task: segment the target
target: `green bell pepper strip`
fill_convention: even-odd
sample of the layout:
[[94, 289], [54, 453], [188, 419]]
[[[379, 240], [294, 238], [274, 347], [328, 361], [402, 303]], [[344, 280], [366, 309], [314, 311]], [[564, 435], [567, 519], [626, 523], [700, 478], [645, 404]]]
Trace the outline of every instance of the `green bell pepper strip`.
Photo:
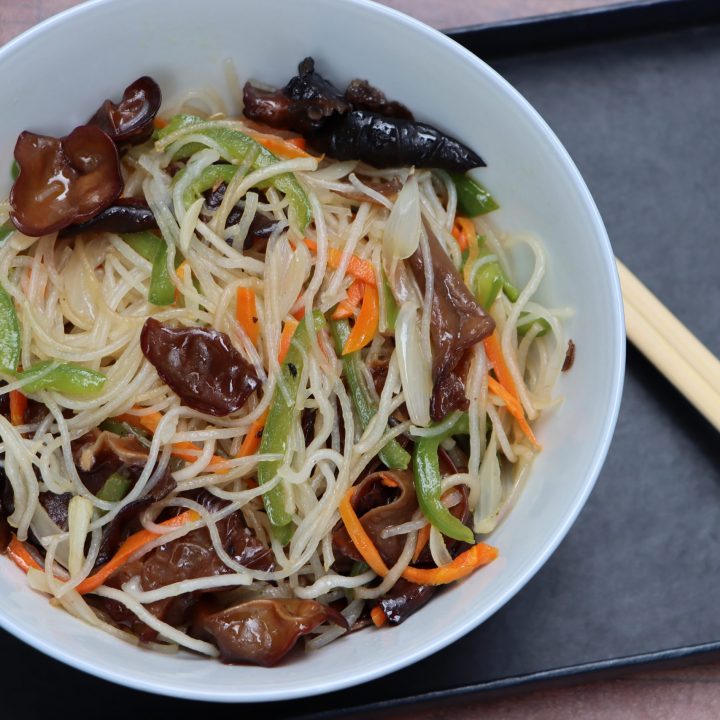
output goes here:
[[[284, 457], [294, 425], [297, 421], [296, 399], [304, 367], [304, 356], [310, 349], [310, 339], [307, 322], [303, 320], [296, 329], [289, 350], [280, 368], [281, 380], [285, 385], [287, 396], [279, 386], [275, 388], [259, 449], [260, 454], [279, 454]], [[289, 542], [294, 531], [291, 514], [287, 512], [285, 489], [281, 483], [262, 495], [273, 536], [284, 545]], [[274, 479], [284, 461], [278, 460], [260, 462], [258, 466], [258, 484], [263, 485]], [[325, 326], [325, 319], [321, 311], [314, 311], [312, 317], [313, 326], [316, 332]]]
[[106, 419], [100, 423], [99, 428], [101, 430], [111, 432], [122, 437], [130, 435], [127, 424], [110, 419]]
[[[378, 407], [372, 399], [365, 384], [364, 378], [359, 367], [359, 351], [342, 355], [343, 369], [347, 384], [363, 429], [367, 427], [378, 411]], [[378, 454], [382, 462], [390, 469], [406, 469], [410, 463], [411, 455], [393, 438], [383, 448]], [[339, 320], [330, 322], [330, 328], [338, 354], [340, 355], [350, 333], [350, 328], [347, 320]]]
[[470, 217], [475, 217], [481, 215], [486, 214], [499, 208], [499, 206], [485, 187], [467, 175], [451, 173], [451, 177], [456, 188], [458, 207], [463, 215]]
[[108, 502], [118, 502], [125, 497], [132, 484], [130, 479], [116, 472], [109, 476], [97, 494], [98, 499]]
[[452, 435], [465, 434], [469, 432], [467, 415], [462, 413], [449, 429], [438, 435], [430, 437], [422, 437], [417, 440], [413, 457], [413, 468], [417, 498], [420, 507], [427, 520], [440, 532], [445, 536], [471, 544], [474, 544], [474, 534], [441, 503], [441, 477], [438, 452], [440, 444]]
[[[154, 305], [165, 306], [172, 304], [175, 298], [175, 287], [167, 269], [167, 245], [166, 241], [150, 232], [145, 231], [136, 233], [124, 234], [123, 239], [130, 247], [147, 260], [152, 263], [152, 269], [147, 300]], [[176, 252], [175, 267], [178, 268], [183, 259]]]
[[18, 319], [13, 300], [4, 288], [0, 285], [0, 371], [12, 374], [16, 372], [20, 360], [21, 348], [21, 337]]
[[19, 165], [15, 159], [11, 164], [10, 171], [11, 180], [15, 181], [18, 177], [20, 173], [20, 169]]
[[[487, 310], [492, 306], [500, 291], [504, 291], [509, 300], [514, 303], [519, 296], [519, 290], [509, 281], [497, 260], [481, 265], [476, 272], [474, 282], [474, 293], [479, 303]], [[483, 247], [485, 242], [484, 237], [478, 236], [477, 240], [479, 248], [479, 259], [491, 253]], [[464, 263], [468, 256], [464, 254]]]
[[381, 270], [382, 280], [380, 290], [383, 300], [383, 312], [380, 318], [379, 329], [381, 333], [394, 333], [397, 317], [399, 310], [384, 270]]
[[0, 226], [0, 244], [4, 242], [15, 230], [14, 225], [9, 221], [7, 221]]
[[[197, 131], [198, 135], [209, 140], [208, 146], [218, 149], [226, 160], [235, 163], [242, 162], [250, 152], [256, 153], [256, 158], [251, 166], [251, 170], [258, 170], [279, 162], [279, 158], [256, 141], [240, 131], [227, 127], [216, 127]], [[312, 218], [312, 209], [306, 194], [292, 173], [284, 173], [271, 179], [268, 184], [287, 196], [289, 203], [301, 232], [305, 230]], [[204, 122], [199, 116], [178, 115], [173, 117], [168, 125], [157, 133], [157, 140], [162, 140], [177, 130], [188, 128], [196, 124]], [[189, 157], [204, 146], [196, 142], [191, 142], [179, 148], [173, 159], [183, 159]]]
[[31, 377], [31, 381], [22, 387], [22, 392], [26, 394], [46, 390], [52, 390], [70, 395], [87, 396], [98, 393], [103, 387], [107, 379], [103, 374], [72, 363], [60, 363], [56, 361], [48, 360], [37, 363], [25, 371], [17, 373], [17, 378], [22, 381]]
[[524, 311], [520, 313], [517, 329], [518, 335], [523, 336], [529, 331], [532, 326], [536, 324], [540, 325], [541, 329], [537, 334], [536, 337], [544, 337], [551, 329], [550, 323], [545, 318], [539, 317], [530, 318], [530, 313]]

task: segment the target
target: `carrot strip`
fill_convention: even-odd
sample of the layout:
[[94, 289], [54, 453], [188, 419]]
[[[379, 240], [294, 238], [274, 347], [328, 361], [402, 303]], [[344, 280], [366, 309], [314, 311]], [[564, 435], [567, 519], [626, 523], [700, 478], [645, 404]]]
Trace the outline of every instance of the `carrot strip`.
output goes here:
[[470, 240], [477, 235], [475, 228], [471, 220], [461, 216], [456, 216], [452, 232], [453, 237], [455, 238], [462, 252], [463, 251], [467, 250], [470, 244]]
[[239, 323], [253, 344], [256, 346], [259, 338], [259, 325], [258, 321], [255, 292], [252, 289], [244, 287], [238, 287], [236, 298], [236, 316]]
[[492, 334], [483, 340], [484, 348], [493, 370], [498, 380], [512, 396], [520, 401], [514, 381], [507, 366], [502, 352], [497, 330], [494, 330]]
[[431, 525], [428, 523], [419, 530], [418, 533], [415, 550], [413, 554], [412, 562], [416, 562], [427, 545], [430, 537]]
[[289, 320], [284, 324], [281, 336], [278, 357], [279, 362], [282, 363], [289, 350], [293, 335], [299, 324], [299, 322], [295, 320]]
[[168, 121], [166, 119], [156, 116], [153, 120], [153, 127], [156, 129], [162, 129], [168, 125]]
[[364, 292], [364, 283], [360, 280], [354, 280], [347, 289], [347, 297], [338, 304], [332, 316], [332, 319], [344, 319], [352, 316], [356, 307], [361, 303]]
[[[117, 570], [128, 561], [131, 556], [160, 535], [147, 530], [142, 530], [127, 538], [112, 558], [95, 573], [84, 580], [76, 589], [79, 594], [87, 594], [98, 588]], [[199, 514], [191, 509], [177, 516], [158, 524], [164, 527], [171, 528], [179, 527], [188, 522], [192, 522], [200, 518]]]
[[357, 318], [341, 354], [346, 355], [361, 349], [369, 344], [377, 333], [379, 322], [379, 297], [377, 287], [366, 284], [364, 288], [362, 305]]
[[311, 157], [305, 150], [306, 144], [304, 138], [297, 138], [287, 139], [274, 135], [263, 135], [252, 132], [246, 132], [250, 137], [274, 154], [289, 159]]
[[489, 390], [503, 400], [507, 409], [517, 422], [520, 428], [523, 432], [538, 449], [540, 446], [534, 434], [525, 417], [523, 408], [519, 400], [511, 395], [507, 389], [496, 380], [488, 375], [488, 386]]
[[[497, 548], [483, 543], [478, 543], [456, 557], [452, 562], [437, 568], [423, 569], [408, 567], [402, 572], [402, 577], [417, 584], [434, 585], [446, 584], [464, 577], [480, 567], [494, 560], [498, 554]], [[351, 501], [355, 488], [350, 488], [340, 503], [339, 512], [351, 540], [363, 559], [376, 574], [382, 577], [387, 575], [388, 569], [375, 546], [362, 525], [352, 506]]]
[[450, 583], [468, 575], [478, 568], [489, 563], [498, 556], [498, 549], [484, 543], [478, 543], [456, 557], [452, 562], [437, 568], [424, 569], [409, 567], [401, 575], [406, 579], [417, 584], [432, 585], [441, 585]]
[[386, 615], [381, 606], [376, 606], [372, 608], [370, 614], [371, 618], [375, 626], [379, 628], [386, 624], [388, 619]]
[[13, 534], [6, 550], [6, 554], [10, 557], [17, 566], [26, 573], [32, 568], [43, 571], [43, 569], [27, 550], [23, 542], [19, 541], [15, 535]]
[[237, 455], [238, 458], [242, 457], [246, 457], [255, 453], [258, 449], [260, 445], [263, 430], [269, 413], [269, 408], [251, 425], [245, 437]]
[[[130, 425], [137, 428], [146, 430], [154, 434], [163, 416], [159, 411], [144, 415], [138, 415], [126, 413], [115, 418], [118, 422], [125, 422]], [[173, 455], [191, 463], [196, 461], [202, 452], [202, 448], [191, 442], [184, 441], [182, 442], [174, 443], [171, 451]], [[228, 459], [215, 455], [211, 458], [208, 468], [213, 469], [220, 474], [224, 474], [228, 472], [228, 467], [218, 467], [226, 464]]]
[[25, 413], [28, 405], [28, 399], [24, 394], [17, 390], [13, 390], [9, 392], [10, 413], [11, 423], [16, 426], [24, 424]]
[[[350, 275], [370, 285], [375, 286], [376, 284], [374, 269], [371, 263], [355, 255], [351, 255], [346, 272]], [[331, 268], [336, 269], [340, 266], [343, 254], [339, 249], [330, 247], [328, 250], [328, 264]], [[312, 252], [317, 252], [317, 243], [313, 240], [309, 238], [304, 238], [304, 242]]]

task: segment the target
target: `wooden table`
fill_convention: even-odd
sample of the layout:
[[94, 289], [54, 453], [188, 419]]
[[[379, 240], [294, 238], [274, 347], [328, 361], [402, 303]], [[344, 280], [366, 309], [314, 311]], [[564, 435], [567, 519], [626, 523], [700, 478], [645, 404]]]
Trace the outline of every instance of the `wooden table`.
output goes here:
[[[690, 718], [694, 720], [715, 720], [720, 717], [720, 662], [712, 664], [638, 673], [626, 673], [616, 679], [584, 683], [572, 687], [529, 691], [517, 696], [491, 700], [474, 699], [451, 705], [439, 704], [431, 710], [419, 712], [413, 708], [397, 715], [398, 720], [466, 720], [481, 717], [485, 720], [575, 720], [579, 718], [586, 720], [635, 719], [670, 720]], [[612, 4], [621, 4], [624, 0], [384, 0], [385, 4], [410, 14], [436, 27], [445, 29], [478, 23], [510, 19]], [[78, 4], [78, 0], [0, 0], [0, 45], [33, 25], [58, 12]]]

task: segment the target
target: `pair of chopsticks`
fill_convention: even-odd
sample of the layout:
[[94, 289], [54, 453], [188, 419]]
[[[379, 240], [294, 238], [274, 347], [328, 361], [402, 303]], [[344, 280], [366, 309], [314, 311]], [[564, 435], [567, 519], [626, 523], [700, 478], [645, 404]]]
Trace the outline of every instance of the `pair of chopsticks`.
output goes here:
[[616, 259], [624, 301], [627, 337], [687, 399], [691, 402], [716, 429], [720, 431], [720, 362], [620, 261]]

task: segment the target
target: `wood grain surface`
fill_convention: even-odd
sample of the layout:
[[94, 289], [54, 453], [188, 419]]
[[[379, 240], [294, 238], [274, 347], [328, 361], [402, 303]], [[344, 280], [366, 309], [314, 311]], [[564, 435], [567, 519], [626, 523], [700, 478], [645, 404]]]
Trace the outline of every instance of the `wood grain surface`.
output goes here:
[[[603, 720], [715, 720], [720, 717], [720, 663], [639, 673], [628, 673], [614, 680], [593, 682], [558, 689], [528, 691], [518, 696], [491, 700], [471, 699], [451, 704], [438, 704], [426, 710], [411, 708], [396, 714], [397, 720], [469, 720], [480, 717], [484, 720]], [[405, 12], [441, 29], [621, 3], [626, 0], [384, 0], [385, 4]], [[0, 0], [0, 45], [50, 16], [78, 4], [77, 0]]]

